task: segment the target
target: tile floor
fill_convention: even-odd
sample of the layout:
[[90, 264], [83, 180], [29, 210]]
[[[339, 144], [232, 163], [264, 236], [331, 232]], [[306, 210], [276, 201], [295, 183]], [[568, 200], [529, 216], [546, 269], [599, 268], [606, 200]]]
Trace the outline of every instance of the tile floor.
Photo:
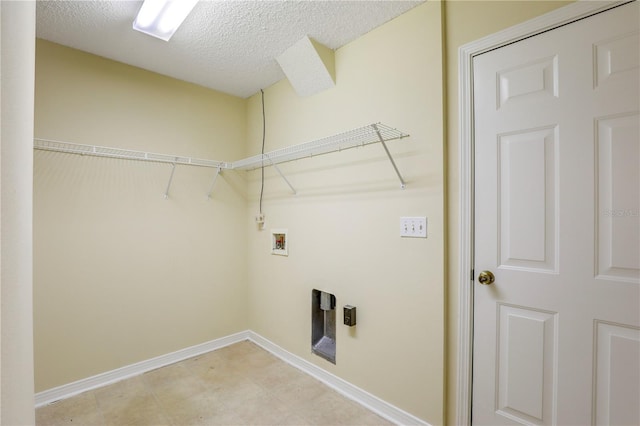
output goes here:
[[389, 425], [392, 424], [356, 403], [342, 396], [325, 385], [274, 356], [253, 343], [245, 341], [101, 388], [36, 409], [37, 425], [184, 425]]

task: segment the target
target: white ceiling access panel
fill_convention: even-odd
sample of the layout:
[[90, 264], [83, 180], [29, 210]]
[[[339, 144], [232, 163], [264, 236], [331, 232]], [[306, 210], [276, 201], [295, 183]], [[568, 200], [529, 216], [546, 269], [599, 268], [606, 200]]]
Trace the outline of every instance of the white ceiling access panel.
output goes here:
[[335, 86], [335, 66], [334, 51], [305, 36], [279, 56], [276, 59], [284, 73], [296, 92], [300, 96], [310, 96]]

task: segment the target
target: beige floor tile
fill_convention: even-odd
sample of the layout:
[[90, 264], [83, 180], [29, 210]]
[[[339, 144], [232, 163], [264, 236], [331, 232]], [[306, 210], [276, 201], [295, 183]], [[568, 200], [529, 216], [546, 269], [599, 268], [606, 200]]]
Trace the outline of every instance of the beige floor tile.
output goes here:
[[305, 425], [307, 424], [305, 420], [301, 417], [298, 415], [294, 413], [288, 413], [286, 417], [282, 419], [279, 425], [284, 426], [298, 426]]
[[173, 382], [174, 381], [191, 375], [191, 373], [186, 366], [186, 361], [173, 364], [144, 373], [141, 377], [147, 385], [156, 386], [160, 386], [164, 384]]
[[354, 416], [355, 412], [356, 404], [333, 391], [329, 390], [313, 400], [309, 401], [305, 404], [300, 405], [296, 412], [299, 415], [310, 425], [349, 425], [351, 420]]
[[272, 365], [276, 364], [280, 364], [283, 362], [272, 354], [256, 346], [250, 351], [250, 352], [246, 354], [242, 360], [244, 364], [254, 369], [259, 368], [263, 368]]
[[156, 426], [173, 425], [353, 425], [363, 426], [392, 424], [365, 408], [339, 394], [320, 382], [277, 358], [253, 343], [246, 341], [205, 354], [41, 408], [36, 411], [37, 425], [97, 425], [152, 425]]
[[138, 395], [127, 399], [127, 403], [110, 406], [108, 409], [102, 408], [102, 412], [105, 420], [105, 424], [117, 426], [141, 426], [146, 425], [151, 426], [170, 425], [169, 421], [165, 416], [155, 398], [151, 395]]
[[303, 375], [287, 382], [285, 382], [273, 388], [273, 395], [287, 407], [290, 412], [299, 409], [310, 401], [314, 401], [324, 393], [328, 392], [329, 388], [317, 380], [307, 375]]
[[36, 412], [36, 425], [41, 426], [48, 425], [52, 426], [73, 424], [82, 425], [104, 425], [104, 419], [98, 408], [95, 397], [93, 392], [88, 392], [39, 408]]
[[263, 388], [247, 379], [244, 380], [217, 390], [216, 398], [232, 410], [241, 410], [246, 405], [246, 401], [262, 397], [267, 395], [267, 392]]
[[251, 380], [267, 389], [272, 389], [284, 384], [295, 380], [301, 377], [304, 373], [282, 362], [278, 363], [270, 364], [264, 367], [250, 371], [247, 375]]
[[190, 377], [177, 380], [171, 384], [166, 384], [152, 388], [152, 392], [153, 394], [160, 404], [166, 405], [189, 398], [206, 390], [199, 379], [195, 377]]
[[255, 343], [247, 340], [237, 344], [231, 345], [226, 347], [230, 354], [234, 356], [243, 355], [266, 354], [270, 354]]
[[239, 356], [243, 356], [251, 353], [255, 353], [261, 350], [258, 346], [251, 342], [247, 341], [243, 341], [235, 344], [224, 347], [218, 350], [220, 354], [226, 356], [230, 358], [234, 358]]
[[194, 376], [198, 377], [204, 382], [205, 386], [219, 386], [227, 382], [231, 383], [245, 378], [231, 363], [228, 356], [222, 356], [214, 352], [185, 361], [185, 365], [191, 372]]
[[161, 372], [165, 369], [156, 370], [155, 374], [149, 373], [142, 376], [147, 388], [158, 401], [161, 405], [169, 405], [179, 401], [187, 399], [206, 390], [202, 380], [198, 377], [190, 372], [187, 368], [180, 364], [164, 367], [171, 370], [166, 372]]
[[194, 374], [199, 375], [206, 375], [215, 372], [224, 372], [226, 367], [229, 365], [229, 358], [218, 351], [214, 351], [195, 357], [194, 357], [184, 361], [182, 364]]
[[145, 386], [140, 376], [136, 376], [95, 390], [93, 392], [97, 401], [97, 403], [101, 410], [105, 410], [118, 409], [118, 408], [126, 405], [131, 398], [142, 396], [149, 396], [151, 395]]
[[226, 412], [226, 407], [220, 402], [208, 391], [193, 395], [187, 399], [178, 400], [165, 405], [164, 409], [174, 425], [206, 425], [215, 423], [217, 419], [225, 416]]
[[241, 426], [246, 425], [245, 421], [235, 413], [227, 410], [219, 412], [213, 415], [208, 418], [205, 424], [209, 426], [235, 426], [233, 425]]
[[265, 393], [249, 398], [244, 399], [242, 404], [235, 403], [231, 406], [225, 404], [243, 420], [243, 424], [252, 425], [280, 425], [284, 419], [288, 417], [290, 413], [284, 410], [279, 402], [265, 392]]
[[94, 391], [99, 408], [107, 425], [169, 425], [169, 422], [162, 412], [160, 407], [155, 398], [145, 385], [141, 377], [138, 376], [98, 389]]
[[264, 368], [268, 368], [281, 362], [276, 358], [269, 354], [261, 353], [248, 353], [244, 354], [234, 355], [232, 358], [228, 359], [228, 364], [224, 367], [231, 371], [250, 376]]
[[218, 378], [209, 378], [209, 381], [203, 380], [206, 385], [207, 392], [210, 393], [220, 400], [225, 401], [236, 398], [241, 400], [242, 398], [254, 396], [261, 394], [263, 390], [261, 387], [245, 377], [237, 375], [235, 376], [227, 376], [222, 379]]

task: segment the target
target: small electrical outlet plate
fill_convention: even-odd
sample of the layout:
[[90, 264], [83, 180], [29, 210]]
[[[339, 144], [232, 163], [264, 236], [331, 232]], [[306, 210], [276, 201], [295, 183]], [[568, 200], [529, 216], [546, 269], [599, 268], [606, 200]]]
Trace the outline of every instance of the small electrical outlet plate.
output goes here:
[[265, 215], [262, 213], [260, 213], [255, 216], [255, 221], [259, 229], [264, 229], [265, 221]]
[[427, 238], [427, 217], [400, 217], [400, 237], [421, 238]]

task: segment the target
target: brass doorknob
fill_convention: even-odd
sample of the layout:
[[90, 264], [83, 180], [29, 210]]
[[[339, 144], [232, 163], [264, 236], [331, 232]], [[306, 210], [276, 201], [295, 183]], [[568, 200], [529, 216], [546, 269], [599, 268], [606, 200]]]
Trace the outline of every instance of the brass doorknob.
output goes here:
[[490, 271], [483, 271], [479, 274], [478, 278], [478, 282], [481, 284], [486, 285], [490, 285], [495, 282], [495, 278], [494, 274]]

